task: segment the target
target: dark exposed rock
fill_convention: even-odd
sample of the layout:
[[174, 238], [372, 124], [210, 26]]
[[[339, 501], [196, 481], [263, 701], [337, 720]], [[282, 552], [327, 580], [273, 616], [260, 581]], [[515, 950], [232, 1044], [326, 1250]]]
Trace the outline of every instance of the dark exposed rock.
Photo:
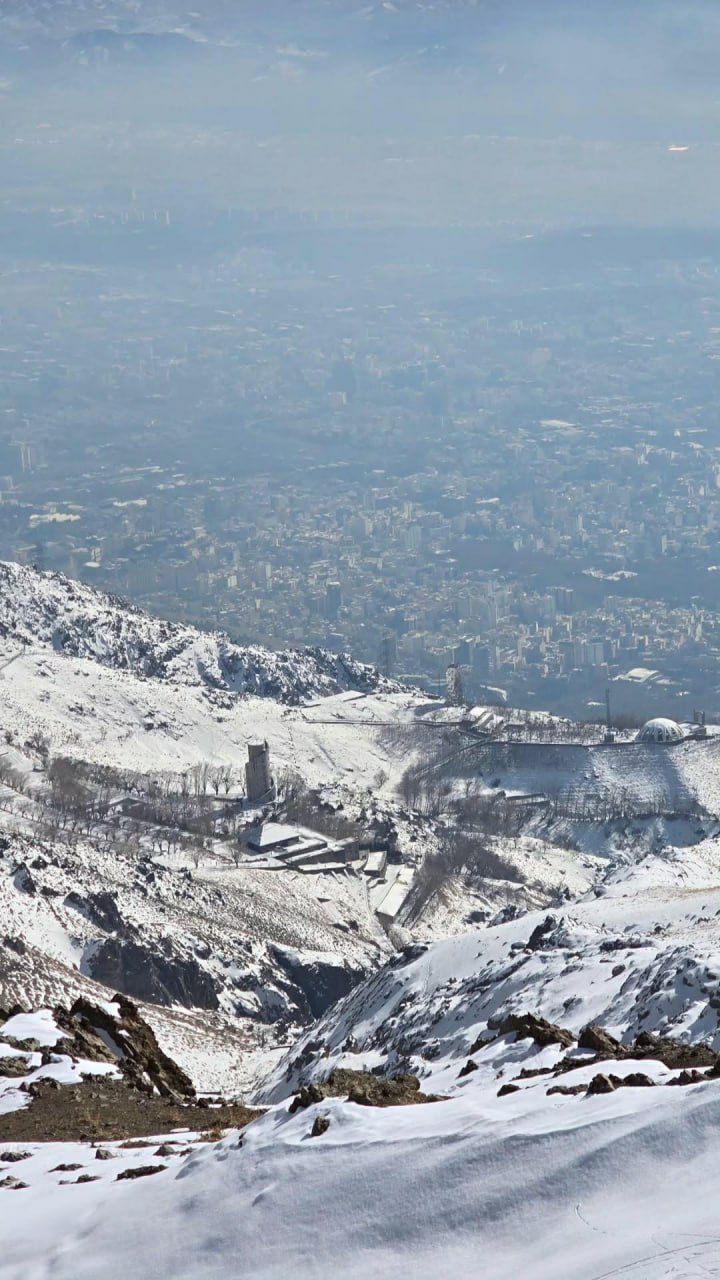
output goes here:
[[619, 1088], [626, 1087], [655, 1087], [655, 1082], [646, 1073], [634, 1072], [622, 1077], [612, 1074], [608, 1075], [601, 1073], [593, 1077], [586, 1089], [588, 1095], [612, 1092]]
[[[97, 1009], [88, 1002], [84, 1002], [88, 1014], [92, 1011], [97, 1015], [94, 1024], [74, 1006], [69, 1012], [59, 1006], [53, 1011], [56, 1024], [65, 1035], [59, 1046], [63, 1052], [76, 1059], [80, 1058], [96, 1062], [116, 1063], [121, 1055], [120, 1045], [114, 1053], [111, 1044], [115, 1042], [111, 1036], [110, 1043], [96, 1029], [105, 1022], [112, 1023], [116, 1034], [117, 1030], [113, 1020], [102, 1010]], [[103, 1020], [101, 1024], [100, 1015]]]
[[592, 1078], [587, 1087], [587, 1096], [608, 1093], [615, 1091], [617, 1086], [614, 1082], [613, 1078], [603, 1073], [599, 1073]]
[[458, 1079], [464, 1078], [478, 1069], [478, 1064], [476, 1063], [470, 1058], [462, 1068], [458, 1074]]
[[75, 1185], [90, 1183], [99, 1180], [99, 1175], [92, 1175], [87, 1173], [79, 1176], [75, 1181]]
[[73, 891], [65, 897], [64, 904], [78, 911], [97, 927], [107, 932], [123, 932], [126, 928], [118, 908], [116, 894], [106, 891], [101, 891], [83, 896]]
[[117, 993], [113, 1001], [119, 1008], [119, 1018], [115, 1019], [107, 1010], [82, 998], [76, 1001], [68, 1014], [62, 1010], [55, 1010], [57, 1025], [68, 1033], [76, 1056], [92, 1058], [103, 1061], [116, 1061], [125, 1078], [136, 1087], [145, 1090], [155, 1088], [162, 1096], [172, 1098], [193, 1098], [195, 1091], [191, 1081], [182, 1069], [162, 1051], [150, 1026], [141, 1016], [136, 1004]]
[[115, 1153], [106, 1148], [99, 1147], [96, 1150], [94, 1159], [104, 1161], [116, 1158]]
[[298, 1110], [303, 1109], [320, 1102], [332, 1095], [328, 1086], [311, 1083], [312, 1084], [302, 1086], [299, 1091], [293, 1098], [290, 1104], [289, 1110], [292, 1115]]
[[274, 945], [270, 949], [270, 954], [284, 973], [292, 988], [291, 992], [305, 1017], [316, 1019], [320, 1017], [340, 999], [348, 994], [366, 974], [365, 967], [341, 961], [320, 960], [312, 954], [305, 956], [300, 952]]
[[621, 1078], [620, 1082], [622, 1086], [629, 1087], [655, 1087], [655, 1081], [645, 1073], [639, 1072], [632, 1072]]
[[485, 1047], [491, 1044], [493, 1041], [493, 1037], [483, 1038], [480, 1034], [470, 1047], [469, 1051], [470, 1055], [480, 1051]]
[[666, 1038], [655, 1036], [647, 1032], [642, 1032], [636, 1039], [632, 1050], [627, 1056], [636, 1058], [640, 1057], [657, 1059], [670, 1069], [712, 1066], [720, 1066], [720, 1054], [705, 1044], [688, 1045]]
[[387, 969], [392, 970], [403, 968], [422, 956], [428, 949], [428, 944], [418, 943], [412, 943], [395, 952], [387, 961]]
[[548, 1089], [546, 1096], [550, 1096], [555, 1094], [567, 1096], [573, 1096], [586, 1093], [586, 1086], [581, 1084], [572, 1086], [564, 1085], [555, 1085]]
[[26, 893], [31, 896], [36, 896], [38, 888], [37, 884], [26, 864], [23, 862], [18, 867], [13, 878], [13, 882], [15, 887], [18, 891]]
[[16, 1163], [24, 1160], [30, 1157], [31, 1152], [27, 1151], [19, 1151], [7, 1150], [0, 1153], [0, 1162], [7, 1163]]
[[83, 1167], [81, 1163], [62, 1163], [50, 1170], [50, 1172], [75, 1172]]
[[553, 915], [548, 915], [532, 932], [526, 945], [528, 949], [533, 950], [541, 949], [546, 943], [552, 933], [557, 926], [557, 920]]
[[606, 1058], [616, 1058], [624, 1056], [625, 1050], [618, 1040], [600, 1027], [593, 1025], [588, 1025], [581, 1030], [578, 1039], [578, 1048], [589, 1050]]
[[[591, 1065], [611, 1059], [629, 1061], [650, 1059], [658, 1061], [670, 1069], [711, 1067], [707, 1079], [720, 1075], [720, 1053], [705, 1044], [683, 1044], [669, 1038], [657, 1036], [647, 1032], [641, 1032], [632, 1044], [624, 1045], [598, 1026], [588, 1026], [581, 1031], [578, 1041], [578, 1047], [594, 1050], [594, 1059], [584, 1061], [584, 1065]], [[556, 1075], [577, 1069], [581, 1062], [577, 1057], [567, 1056], [561, 1060], [554, 1069]]]
[[143, 1092], [123, 1078], [93, 1075], [72, 1086], [59, 1085], [53, 1081], [54, 1088], [47, 1088], [48, 1082], [38, 1082], [31, 1105], [0, 1115], [0, 1139], [3, 1143], [60, 1142], [102, 1142], [131, 1140], [130, 1145], [157, 1148], [157, 1141], [137, 1141], [144, 1135], [186, 1130], [205, 1132], [212, 1125], [220, 1130], [244, 1128], [261, 1113], [238, 1104], [209, 1109], [197, 1107], [191, 1099], [163, 1097], [151, 1091]]
[[692, 1070], [682, 1070], [679, 1075], [667, 1081], [667, 1085], [678, 1086], [685, 1086], [705, 1082], [709, 1077], [696, 1069]]
[[96, 980], [131, 997], [153, 1004], [168, 1006], [176, 1003], [188, 1008], [218, 1009], [218, 997], [212, 977], [193, 956], [162, 956], [158, 951], [133, 940], [113, 936], [105, 939], [87, 961], [87, 972]]
[[116, 1176], [116, 1181], [131, 1180], [149, 1176], [165, 1170], [167, 1166], [163, 1164], [149, 1165], [132, 1167], [122, 1171]]
[[59, 1091], [61, 1087], [59, 1081], [53, 1078], [43, 1078], [29, 1083], [23, 1083], [20, 1087], [20, 1091], [25, 1091], [35, 1098]]
[[27, 1189], [27, 1184], [20, 1180], [12, 1176], [8, 1176], [0, 1180], [0, 1188], [14, 1190]]
[[524, 1014], [511, 1014], [489, 1024], [501, 1034], [515, 1033], [521, 1038], [530, 1038], [542, 1048], [556, 1043], [568, 1048], [574, 1044], [574, 1037], [571, 1032], [551, 1023], [542, 1017], [537, 1017], [529, 1012]]
[[328, 1131], [330, 1124], [329, 1118], [326, 1116], [317, 1115], [315, 1119], [310, 1134], [311, 1137], [321, 1136]]
[[322, 1101], [329, 1097], [343, 1097], [360, 1105], [379, 1107], [410, 1105], [440, 1101], [438, 1097], [421, 1093], [419, 1079], [412, 1075], [401, 1075], [391, 1078], [378, 1077], [369, 1073], [337, 1068], [322, 1084], [315, 1083], [302, 1087], [291, 1103], [289, 1111], [293, 1112]]
[[506, 1083], [501, 1086], [497, 1093], [498, 1098], [520, 1091], [520, 1087], [511, 1083]]
[[4, 946], [18, 955], [25, 955], [27, 951], [27, 947], [23, 939], [18, 937], [6, 935], [3, 939]]
[[[29, 1012], [29, 1009], [20, 1004], [16, 1003], [9, 1008], [0, 1010], [0, 1019], [3, 1023], [16, 1015]], [[10, 1038], [6, 1036], [2, 1036], [6, 1041], [10, 1042]]]
[[28, 1064], [27, 1059], [23, 1057], [15, 1057], [7, 1056], [0, 1058], [0, 1077], [10, 1078], [11, 1077], [20, 1077], [28, 1075], [31, 1069]]

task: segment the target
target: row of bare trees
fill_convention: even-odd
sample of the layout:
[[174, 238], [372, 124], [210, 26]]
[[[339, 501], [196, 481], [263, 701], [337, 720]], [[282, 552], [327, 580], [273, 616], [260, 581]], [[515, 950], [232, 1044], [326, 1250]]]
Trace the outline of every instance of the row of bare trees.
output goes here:
[[344, 813], [322, 801], [318, 793], [310, 788], [296, 771], [288, 769], [281, 772], [275, 780], [280, 811], [286, 821], [309, 828], [321, 835], [331, 839], [359, 839], [361, 834], [361, 825]]
[[442, 829], [437, 848], [427, 853], [415, 876], [408, 906], [410, 918], [417, 919], [431, 900], [441, 894], [455, 879], [471, 883], [485, 879], [521, 884], [522, 878], [513, 862], [503, 856], [485, 833], [463, 830], [456, 825]]
[[0, 783], [15, 792], [22, 795], [26, 794], [28, 789], [29, 777], [28, 773], [12, 765], [8, 760], [0, 758]]
[[226, 798], [241, 780], [230, 765], [212, 765], [208, 762], [202, 762], [180, 773], [154, 773], [146, 774], [138, 771], [117, 769], [110, 766], [78, 762], [77, 767], [82, 776], [95, 785], [104, 783], [130, 795], [154, 797], [162, 797], [174, 794], [185, 796], [203, 796], [213, 792], [217, 798], [222, 793]]
[[565, 743], [574, 743], [597, 742], [599, 734], [599, 727], [597, 723], [587, 722], [577, 722], [567, 718], [550, 717], [526, 710], [519, 710], [513, 713], [513, 720], [506, 730], [508, 736], [526, 742]]
[[[639, 795], [628, 788], [619, 786], [591, 790], [580, 788], [565, 788], [550, 798], [549, 812], [551, 816], [579, 821], [600, 822], [662, 816], [671, 817], [680, 812], [665, 791], [657, 788]], [[700, 805], [689, 797], [682, 797], [682, 816], [702, 817], [704, 811]]]

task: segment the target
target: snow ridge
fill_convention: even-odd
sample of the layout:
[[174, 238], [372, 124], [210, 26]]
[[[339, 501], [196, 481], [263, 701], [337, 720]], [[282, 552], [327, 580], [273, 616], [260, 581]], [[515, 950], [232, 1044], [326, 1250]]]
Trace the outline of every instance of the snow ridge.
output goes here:
[[131, 604], [56, 573], [0, 561], [0, 636], [24, 645], [49, 647], [68, 656], [93, 659], [105, 666], [176, 685], [201, 687], [210, 692], [261, 696], [295, 706], [308, 698], [335, 694], [348, 689], [395, 691], [398, 687], [370, 667], [344, 655], [336, 655], [320, 648], [274, 652], [257, 645], [239, 646], [222, 632], [204, 633], [193, 627], [154, 618]]

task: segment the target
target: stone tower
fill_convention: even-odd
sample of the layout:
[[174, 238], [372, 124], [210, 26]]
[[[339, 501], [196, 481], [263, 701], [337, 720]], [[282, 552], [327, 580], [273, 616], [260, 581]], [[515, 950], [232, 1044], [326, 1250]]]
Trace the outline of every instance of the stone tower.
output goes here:
[[270, 758], [268, 741], [248, 742], [248, 760], [245, 766], [246, 789], [247, 799], [252, 803], [258, 803], [273, 797], [274, 793], [274, 785], [270, 770]]

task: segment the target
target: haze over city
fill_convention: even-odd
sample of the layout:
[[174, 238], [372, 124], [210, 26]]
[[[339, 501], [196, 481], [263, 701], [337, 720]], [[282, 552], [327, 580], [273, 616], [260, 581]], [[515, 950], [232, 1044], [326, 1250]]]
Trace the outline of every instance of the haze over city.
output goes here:
[[720, 29], [709, 5], [452, 4], [351, 7], [341, 4], [164, 6], [111, 4], [5, 4], [0, 20], [3, 271], [0, 553], [122, 593], [158, 613], [225, 629], [239, 641], [329, 645], [436, 689], [450, 661], [462, 663], [469, 689], [591, 718], [616, 678], [618, 710], [644, 712], [658, 701], [627, 674], [651, 671], [674, 715], [720, 704], [711, 658], [718, 653], [718, 445], [716, 421], [718, 189], [712, 76]]

